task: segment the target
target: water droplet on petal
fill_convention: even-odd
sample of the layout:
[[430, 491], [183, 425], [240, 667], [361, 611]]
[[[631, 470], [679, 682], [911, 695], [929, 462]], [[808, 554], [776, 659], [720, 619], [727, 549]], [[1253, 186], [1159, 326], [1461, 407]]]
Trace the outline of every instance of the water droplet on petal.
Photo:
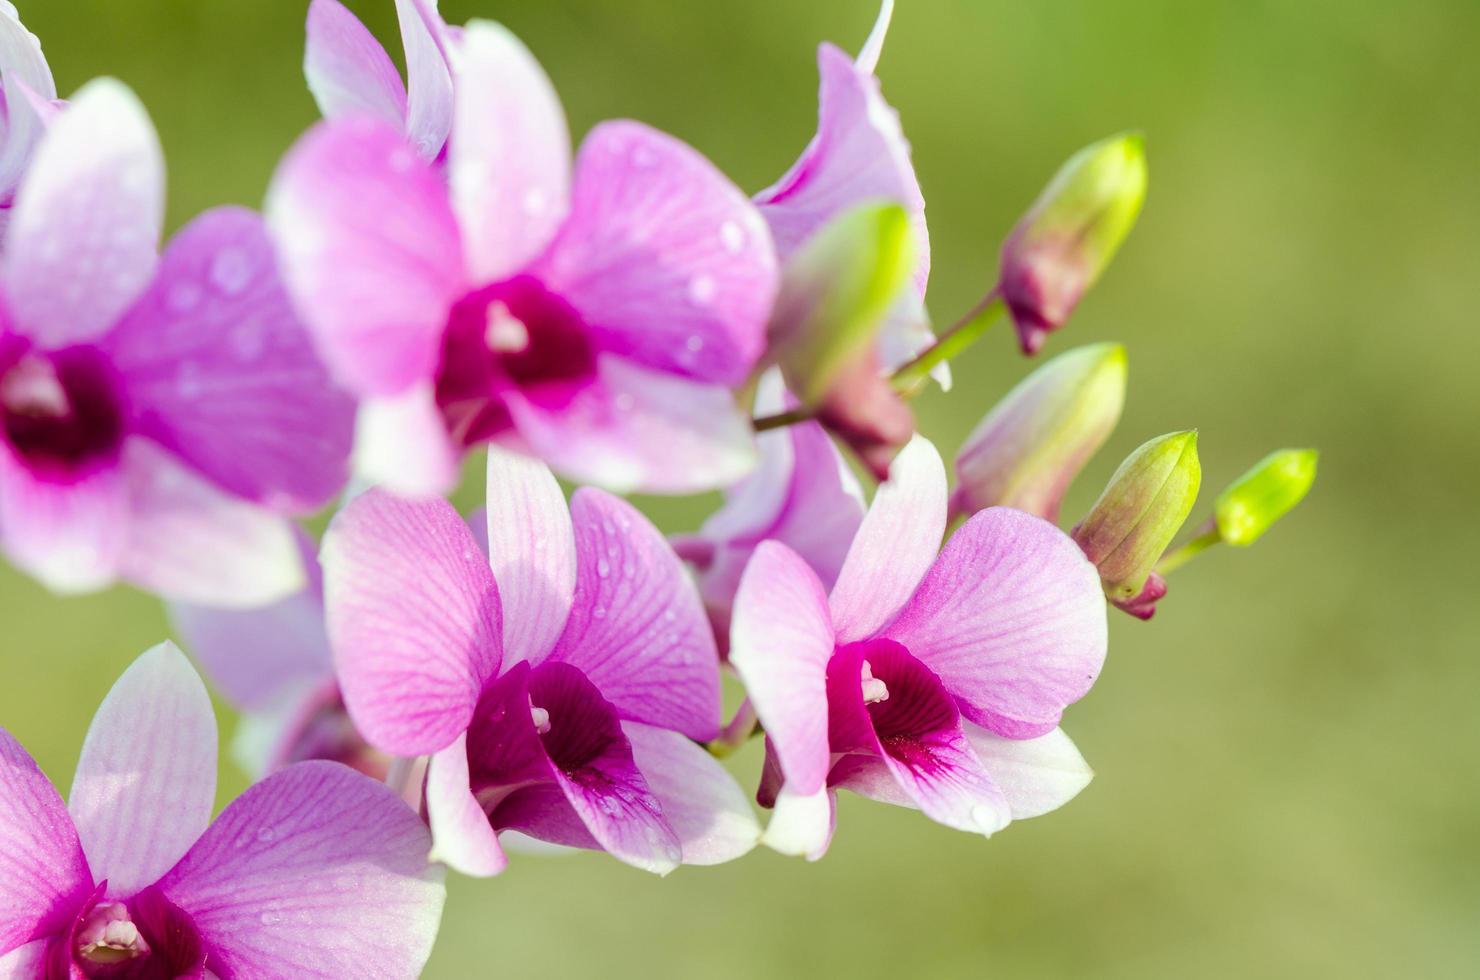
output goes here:
[[544, 212], [548, 204], [547, 194], [540, 188], [532, 188], [525, 193], [522, 203], [523, 210], [527, 215], [535, 216]]
[[268, 827], [262, 827], [257, 832], [257, 840], [262, 843], [270, 843], [274, 841], [277, 835], [275, 829]]
[[713, 277], [707, 274], [698, 274], [689, 282], [688, 293], [689, 300], [697, 305], [704, 306], [712, 302], [717, 292], [717, 285]]
[[229, 248], [219, 253], [213, 261], [210, 270], [210, 278], [213, 285], [227, 295], [238, 295], [250, 284], [253, 271], [249, 257], [242, 250]]
[[720, 235], [721, 241], [726, 250], [733, 255], [738, 254], [744, 249], [746, 236], [740, 225], [733, 221], [725, 221], [720, 228]]
[[654, 166], [658, 163], [657, 155], [648, 147], [644, 145], [638, 145], [632, 151], [630, 160], [634, 166], [641, 169], [646, 169]]
[[280, 913], [270, 910], [260, 913], [260, 921], [265, 926], [271, 927], [280, 924], [282, 918]]
[[171, 286], [167, 291], [165, 300], [167, 308], [172, 312], [179, 314], [188, 313], [198, 306], [203, 296], [203, 291], [197, 283], [188, 281], [181, 281]]
[[605, 558], [598, 561], [596, 569], [599, 577], [604, 578], [609, 577], [611, 569], [609, 563]]
[[991, 834], [1000, 829], [1001, 823], [1000, 815], [996, 809], [986, 804], [979, 804], [971, 808], [970, 814], [972, 821], [985, 833]]

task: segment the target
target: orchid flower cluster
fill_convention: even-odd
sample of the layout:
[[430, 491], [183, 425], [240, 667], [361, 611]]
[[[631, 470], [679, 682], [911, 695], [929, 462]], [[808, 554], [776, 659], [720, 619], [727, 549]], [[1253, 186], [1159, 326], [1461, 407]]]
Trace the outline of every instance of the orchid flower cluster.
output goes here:
[[[0, 0], [0, 542], [9, 561], [58, 593], [86, 593], [122, 580], [166, 599], [183, 646], [242, 715], [235, 755], [259, 782], [212, 820], [218, 743], [210, 701], [192, 664], [168, 642], [137, 659], [98, 709], [66, 803], [16, 740], [0, 728], [0, 977], [416, 977], [441, 919], [444, 869], [492, 877], [523, 847], [591, 849], [655, 874], [738, 859], [759, 844], [816, 860], [829, 848], [841, 789], [983, 836], [1066, 804], [1092, 777], [1060, 717], [1091, 689], [1105, 662], [1109, 605], [1148, 620], [1167, 591], [1166, 574], [1215, 543], [1248, 546], [1303, 497], [1315, 475], [1313, 451], [1278, 451], [1220, 494], [1209, 519], [1176, 544], [1200, 489], [1196, 432], [1154, 437], [1124, 461], [1092, 508], [1066, 532], [1057, 525], [1064, 492], [1116, 426], [1126, 391], [1126, 350], [1112, 343], [1067, 350], [1030, 374], [989, 412], [954, 458], [955, 489], [938, 449], [917, 432], [908, 400], [929, 384], [950, 387], [949, 361], [1005, 312], [1030, 356], [1064, 325], [1135, 223], [1147, 184], [1142, 139], [1131, 133], [1096, 142], [1070, 159], [1006, 238], [996, 282], [975, 309], [936, 335], [925, 309], [931, 258], [923, 198], [902, 128], [875, 75], [893, 8], [889, 1], [857, 58], [823, 44], [817, 134], [788, 173], [752, 197], [690, 145], [636, 121], [603, 122], [573, 151], [556, 89], [521, 41], [493, 22], [447, 26], [432, 0], [396, 0], [407, 75], [339, 0], [311, 0], [305, 73], [324, 117], [283, 157], [260, 214], [239, 207], [206, 211], [159, 251], [166, 183], [158, 138], [134, 94], [104, 78], [60, 102], [39, 43]], [[718, 489], [725, 502], [696, 532], [667, 538], [619, 493], [690, 494]], [[474, 451], [486, 454], [487, 508], [464, 519], [446, 500]], [[722, 757], [763, 736], [757, 812]], [[320, 543], [295, 523], [344, 494]], [[725, 720], [725, 678], [743, 701]], [[868, 503], [858, 474], [879, 481]]]

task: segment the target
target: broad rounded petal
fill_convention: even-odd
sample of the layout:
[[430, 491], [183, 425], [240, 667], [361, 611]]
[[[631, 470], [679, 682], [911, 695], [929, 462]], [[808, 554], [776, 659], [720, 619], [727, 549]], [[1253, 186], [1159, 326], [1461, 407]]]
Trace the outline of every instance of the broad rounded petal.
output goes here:
[[567, 624], [549, 659], [578, 666], [624, 719], [660, 726], [703, 742], [718, 734], [721, 706], [719, 663], [713, 635], [696, 592], [680, 561], [659, 531], [632, 505], [600, 490], [582, 488], [571, 500], [571, 515], [578, 564], [574, 595]]
[[1002, 790], [1010, 807], [1013, 820], [1034, 817], [1056, 810], [1077, 796], [1092, 780], [1093, 772], [1067, 734], [1059, 727], [1042, 736], [1024, 740], [1002, 738], [969, 722], [963, 722], [963, 729], [972, 749], [994, 781]]
[[[0, 956], [0, 980], [34, 980], [46, 976], [47, 956], [51, 946], [51, 938], [43, 938], [18, 947], [10, 952]], [[79, 901], [85, 901], [87, 897], [83, 896]]]
[[133, 438], [125, 445], [123, 464], [128, 496], [127, 544], [119, 565], [120, 574], [141, 588], [173, 600], [232, 608], [252, 608], [278, 601], [301, 589], [306, 576], [291, 522], [266, 509], [223, 492], [171, 454], [146, 439]]
[[1098, 675], [1106, 655], [1106, 607], [1096, 571], [1069, 537], [1041, 518], [1000, 507], [981, 511], [956, 532], [885, 634], [900, 643], [938, 674], [968, 719], [1003, 737], [1019, 739], [1045, 735], [1056, 727], [1064, 708], [1086, 694]]
[[144, 109], [132, 92], [116, 81], [104, 78], [86, 85], [42, 137], [17, 195], [0, 269], [11, 313], [18, 329], [44, 347], [58, 347], [94, 338], [106, 332], [153, 279], [164, 212], [164, 164], [158, 138]]
[[390, 789], [346, 767], [324, 761], [297, 764], [250, 788], [225, 810], [196, 845], [159, 884], [169, 900], [188, 913], [212, 960], [225, 967], [221, 974], [237, 977], [293, 977], [305, 980], [339, 980], [349, 976], [378, 980], [406, 980], [418, 976], [430, 953], [445, 900], [442, 869], [427, 862], [431, 838], [421, 820]]
[[824, 787], [811, 794], [801, 794], [784, 785], [777, 797], [773, 813], [762, 837], [762, 844], [782, 854], [805, 857], [810, 861], [817, 861], [826, 853], [835, 828], [836, 814], [836, 800], [833, 791]]
[[87, 732], [69, 797], [69, 806], [95, 879], [108, 882], [109, 895], [124, 898], [154, 883], [186, 853], [209, 824], [214, 803], [217, 765], [217, 729], [211, 702], [202, 681], [183, 654], [168, 641], [143, 654], [119, 678], [96, 713]]
[[322, 114], [328, 119], [368, 114], [398, 128], [406, 126], [407, 93], [398, 71], [383, 47], [355, 16], [337, 0], [313, 0], [308, 11], [304, 68], [309, 88]]
[[664, 818], [681, 842], [683, 864], [712, 865], [732, 861], [751, 851], [759, 841], [761, 830], [748, 799], [728, 771], [702, 747], [678, 733], [629, 721], [622, 726], [631, 744], [634, 760], [661, 806]]
[[766, 326], [778, 285], [777, 263], [770, 239], [754, 205], [702, 155], [682, 142], [639, 123], [622, 121], [600, 124], [585, 140], [578, 159], [570, 217], [534, 272], [578, 309], [608, 350], [658, 370], [735, 387], [747, 377], [764, 347]]
[[[889, 644], [861, 644], [840, 652], [829, 665], [828, 687], [830, 739], [835, 751], [860, 751], [881, 761], [905, 795], [931, 819], [955, 829], [989, 836], [1009, 824], [1011, 815], [1007, 799], [975, 754], [962, 729], [958, 710], [938, 677], [900, 646]], [[871, 676], [887, 684], [887, 694], [872, 706], [865, 703], [862, 679]], [[869, 795], [888, 800], [890, 793], [880, 788], [876, 773], [871, 787], [865, 774], [853, 774]]]
[[436, 160], [447, 140], [453, 120], [453, 83], [441, 36], [446, 28], [436, 10], [436, 0], [395, 0], [407, 63], [408, 89], [407, 135], [424, 160]]
[[936, 559], [946, 524], [947, 486], [943, 462], [933, 444], [917, 434], [891, 463], [889, 480], [879, 486], [874, 501], [854, 537], [830, 597], [832, 615], [840, 641], [848, 642], [872, 635], [900, 609]]
[[693, 494], [729, 485], [746, 475], [755, 464], [754, 436], [746, 416], [738, 410], [730, 390], [647, 369], [621, 358], [603, 356], [598, 359], [598, 379], [558, 411], [510, 394], [507, 400], [517, 428], [531, 451], [565, 476], [620, 492], [640, 491], [663, 494]]
[[267, 214], [290, 293], [336, 378], [360, 395], [392, 395], [433, 375], [440, 356], [441, 342], [450, 307], [465, 290], [461, 241], [442, 179], [418, 157], [400, 132], [366, 117], [320, 123], [296, 144], [279, 168], [268, 195]]
[[785, 261], [820, 227], [850, 207], [875, 198], [898, 201], [909, 211], [915, 231], [917, 262], [915, 281], [917, 292], [924, 294], [930, 266], [929, 238], [925, 220], [925, 203], [910, 157], [910, 149], [895, 111], [885, 102], [871, 70], [856, 63], [838, 48], [826, 43], [819, 50], [820, 91], [818, 132], [799, 160], [781, 180], [755, 197], [770, 227], [781, 259]]
[[434, 843], [430, 859], [441, 862], [463, 874], [478, 877], [488, 877], [499, 874], [507, 865], [507, 859], [488, 817], [470, 790], [466, 733], [446, 748], [431, 757], [427, 771], [426, 800], [427, 815]]
[[457, 136], [450, 149], [450, 177], [453, 200], [466, 241], [470, 274], [478, 282], [491, 282], [508, 277], [524, 267], [545, 249], [566, 217], [569, 205], [571, 153], [567, 123], [557, 95], [549, 79], [528, 49], [509, 30], [488, 21], [474, 21], [465, 30], [456, 60], [455, 125]]
[[825, 591], [810, 567], [784, 544], [761, 542], [740, 581], [731, 622], [730, 662], [738, 672], [758, 716], [778, 754], [787, 784], [796, 795], [811, 796], [824, 785], [829, 764], [826, 670], [836, 644]]
[[347, 707], [357, 727], [374, 747], [399, 756], [430, 754], [446, 747], [467, 728], [485, 681], [499, 672], [501, 643], [500, 599], [490, 568], [463, 520], [445, 500], [407, 501], [375, 488], [349, 502], [334, 520], [324, 540], [322, 553], [328, 631]]
[[[23, 747], [5, 730], [0, 727], [0, 952], [9, 952], [33, 939], [64, 930], [92, 891], [94, 883], [74, 825], [59, 794]], [[12, 961], [0, 956], [0, 976], [33, 977], [20, 971], [21, 955]], [[14, 974], [4, 973], [7, 966], [14, 967]]]
[[396, 395], [369, 398], [361, 402], [356, 421], [353, 466], [354, 472], [362, 480], [410, 497], [438, 497], [456, 487], [460, 473], [460, 453], [449, 437], [444, 419], [437, 405], [432, 383], [417, 384]]
[[506, 662], [543, 659], [563, 630], [570, 611], [577, 575], [576, 545], [569, 509], [559, 484], [544, 463], [491, 446], [487, 466], [487, 548], [503, 609], [503, 639]]
[[296, 527], [292, 530], [310, 582], [301, 590], [273, 604], [254, 609], [233, 609], [175, 602], [168, 605], [169, 616], [187, 652], [198, 662], [214, 687], [239, 709], [262, 711], [278, 705], [285, 692], [329, 678], [332, 668], [325, 626], [315, 542]]
[[181, 231], [167, 249], [156, 282], [105, 342], [124, 380], [141, 432], [167, 447], [228, 492], [283, 512], [304, 513], [317, 510], [342, 488], [347, 478], [354, 414], [353, 400], [333, 386], [278, 277], [273, 250], [260, 216], [244, 208], [225, 207], [206, 212]]
[[128, 499], [121, 470], [116, 464], [92, 471], [64, 484], [34, 474], [0, 439], [0, 540], [10, 561], [59, 594], [73, 594], [97, 590], [111, 583], [118, 574], [128, 535]]

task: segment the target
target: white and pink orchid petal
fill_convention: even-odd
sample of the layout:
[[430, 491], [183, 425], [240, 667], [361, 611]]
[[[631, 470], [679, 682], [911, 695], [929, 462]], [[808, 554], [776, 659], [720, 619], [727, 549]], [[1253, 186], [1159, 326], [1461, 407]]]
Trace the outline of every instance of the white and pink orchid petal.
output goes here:
[[760, 842], [781, 854], [804, 857], [813, 862], [824, 856], [830, 844], [836, 821], [836, 798], [832, 789], [822, 788], [811, 794], [801, 794], [784, 785], [776, 798], [773, 812]]
[[554, 645], [566, 625], [576, 584], [577, 554], [569, 509], [558, 482], [545, 464], [526, 456], [490, 446], [487, 467], [487, 549], [503, 607], [503, 639], [506, 662], [542, 660]]
[[279, 168], [268, 195], [267, 215], [290, 294], [336, 379], [360, 396], [394, 395], [434, 374], [440, 357], [442, 337], [451, 306], [465, 290], [461, 241], [441, 177], [413, 151], [399, 131], [365, 116], [319, 124], [297, 143]]
[[605, 349], [656, 370], [697, 380], [736, 386], [747, 377], [764, 347], [766, 326], [778, 285], [777, 259], [755, 206], [711, 163], [688, 145], [638, 122], [620, 121], [601, 124], [588, 135], [578, 157], [570, 216], [554, 243], [532, 271], [579, 310]]
[[1024, 819], [1041, 815], [1057, 809], [1076, 797], [1092, 780], [1093, 772], [1068, 735], [1060, 727], [1038, 737], [1024, 740], [1003, 738], [969, 722], [963, 722], [963, 730], [974, 752], [994, 781], [1003, 791], [1014, 819]]
[[437, 403], [433, 383], [427, 381], [412, 386], [397, 394], [367, 398], [361, 402], [356, 420], [352, 467], [359, 480], [410, 497], [437, 497], [452, 490], [460, 477], [460, 453], [449, 436], [445, 420]]
[[1106, 653], [1106, 608], [1095, 568], [1067, 535], [1040, 518], [1001, 507], [981, 511], [957, 531], [885, 634], [905, 646], [941, 678], [966, 718], [1003, 737], [1021, 739], [1043, 735], [1056, 728], [1064, 708], [1086, 694], [1100, 672]]
[[122, 472], [115, 462], [59, 481], [35, 472], [0, 439], [0, 541], [9, 560], [58, 594], [74, 594], [101, 589], [116, 579], [128, 536], [128, 499]]
[[286, 693], [319, 685], [332, 675], [332, 665], [325, 625], [316, 542], [296, 526], [292, 530], [308, 580], [304, 588], [273, 604], [251, 609], [235, 609], [178, 602], [168, 604], [169, 617], [186, 650], [202, 668], [213, 686], [238, 709], [255, 712], [268, 711], [282, 703]]
[[87, 84], [41, 138], [15, 199], [5, 252], [0, 258], [0, 274], [15, 327], [42, 347], [59, 347], [93, 339], [107, 332], [150, 283], [158, 261], [157, 250], [164, 217], [164, 164], [158, 138], [144, 108], [133, 93], [117, 81], [102, 79]]
[[181, 231], [168, 247], [154, 284], [104, 342], [126, 385], [141, 433], [167, 447], [226, 491], [278, 511], [301, 514], [317, 510], [342, 488], [347, 478], [354, 416], [353, 400], [333, 386], [283, 288], [262, 218], [245, 208], [225, 207], [206, 212]]
[[14, 4], [6, 0], [0, 6], [0, 71], [23, 83], [40, 98], [47, 101], [56, 100], [57, 92], [51, 71], [43, 54], [39, 39], [22, 24]]
[[457, 136], [450, 149], [449, 169], [453, 200], [466, 244], [469, 275], [477, 284], [493, 282], [515, 274], [542, 253], [564, 221], [569, 209], [571, 157], [570, 138], [564, 113], [554, 87], [532, 54], [513, 34], [498, 24], [476, 20], [465, 29], [456, 60], [455, 125]]
[[405, 129], [407, 117], [407, 92], [395, 64], [371, 32], [338, 0], [312, 0], [308, 12], [304, 69], [310, 91], [324, 117], [330, 119], [366, 115], [374, 117], [398, 129]]
[[332, 522], [323, 544], [326, 618], [337, 671], [350, 715], [369, 743], [390, 754], [410, 756], [439, 752], [466, 730], [485, 682], [499, 672], [501, 648], [501, 617], [498, 591], [487, 562], [461, 517], [445, 500], [407, 501], [375, 488], [350, 501]]
[[426, 861], [432, 840], [423, 822], [390, 789], [342, 765], [305, 761], [257, 783], [228, 807], [183, 859], [159, 884], [164, 896], [188, 913], [220, 975], [239, 977], [293, 977], [308, 980], [334, 980], [351, 976], [377, 980], [398, 980], [419, 975], [432, 949], [445, 899], [442, 868]]
[[557, 410], [511, 392], [506, 400], [519, 434], [531, 452], [571, 479], [600, 485], [615, 492], [639, 491], [666, 494], [698, 493], [734, 483], [748, 473], [755, 463], [754, 437], [746, 416], [738, 410], [731, 390], [655, 371], [617, 357], [598, 357], [596, 382], [577, 393], [570, 403]]
[[[828, 685], [830, 738], [834, 751], [861, 752], [880, 761], [893, 777], [900, 791], [931, 819], [959, 830], [990, 835], [1008, 825], [1012, 815], [1005, 795], [976, 756], [962, 730], [958, 710], [938, 677], [896, 643], [878, 641], [854, 646], [840, 652], [829, 665]], [[893, 794], [879, 785], [878, 773], [865, 766], [851, 773], [853, 783], [873, 797], [890, 801]], [[865, 683], [877, 684], [882, 697], [870, 697]], [[830, 782], [850, 782], [839, 772]], [[847, 772], [846, 757], [839, 768]]]
[[749, 801], [729, 772], [702, 747], [676, 732], [628, 721], [622, 727], [632, 747], [634, 761], [661, 805], [663, 816], [680, 841], [684, 865], [714, 865], [737, 859], [755, 848], [762, 832]]
[[893, 460], [888, 481], [880, 485], [873, 502], [854, 537], [830, 597], [833, 620], [841, 643], [873, 635], [905, 604], [937, 556], [946, 524], [947, 484], [943, 462], [933, 444], [918, 434]]
[[721, 706], [719, 663], [713, 635], [696, 592], [680, 561], [659, 531], [632, 505], [598, 489], [578, 489], [570, 505], [578, 569], [569, 618], [548, 659], [577, 666], [616, 708], [622, 718], [670, 729], [702, 742], [718, 735]]
[[507, 859], [488, 817], [470, 790], [467, 736], [463, 733], [447, 747], [431, 757], [427, 770], [426, 809], [434, 845], [429, 859], [443, 863], [460, 873], [476, 877], [489, 877], [499, 874], [507, 865]]
[[202, 681], [183, 654], [168, 641], [141, 655], [119, 678], [99, 708], [87, 732], [69, 797], [69, 808], [95, 879], [108, 882], [109, 896], [127, 897], [154, 883], [189, 850], [209, 824], [214, 804], [217, 766], [217, 729], [211, 702]]
[[395, 0], [407, 65], [408, 110], [406, 120], [406, 134], [423, 158], [430, 161], [438, 157], [447, 141], [453, 122], [453, 84], [443, 37], [445, 27], [437, 11], [435, 0]]
[[[0, 956], [0, 980], [35, 980], [46, 975], [48, 954], [51, 948], [51, 936], [26, 943]], [[85, 897], [78, 901], [86, 901]]]
[[119, 574], [140, 587], [171, 600], [232, 608], [254, 608], [284, 599], [304, 587], [305, 571], [291, 521], [266, 509], [230, 495], [152, 441], [134, 437], [124, 445], [122, 466], [128, 497], [127, 542], [119, 561]]
[[829, 764], [826, 670], [836, 645], [825, 592], [816, 575], [803, 559], [780, 542], [761, 542], [742, 577], [733, 608], [729, 656], [778, 755], [786, 783], [794, 795], [810, 796], [823, 788]]
[[[4, 118], [0, 122], [0, 239], [8, 229], [10, 206], [16, 190], [29, 165], [36, 146], [56, 112], [53, 103], [42, 100], [16, 76], [0, 71], [0, 102], [4, 107]], [[0, 36], [4, 35], [5, 23], [4, 8], [0, 6]]]
[[[9, 953], [36, 937], [65, 931], [94, 888], [94, 882], [72, 821], [59, 794], [28, 753], [6, 730], [0, 727], [0, 952]], [[0, 976], [33, 977], [19, 970], [25, 957], [17, 953], [12, 961], [0, 956]], [[8, 965], [16, 971], [11, 975], [3, 971]]]

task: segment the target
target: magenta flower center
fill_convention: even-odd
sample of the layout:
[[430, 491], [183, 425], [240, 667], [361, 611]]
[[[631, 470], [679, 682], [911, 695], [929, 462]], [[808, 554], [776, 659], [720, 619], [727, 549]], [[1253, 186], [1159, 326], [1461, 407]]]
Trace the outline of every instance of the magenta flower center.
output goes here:
[[96, 350], [81, 347], [46, 353], [31, 350], [9, 358], [0, 355], [0, 427], [9, 446], [37, 475], [54, 479], [74, 476], [116, 459], [125, 433], [125, 408], [118, 380], [107, 360]]
[[436, 380], [436, 397], [449, 431], [459, 445], [470, 446], [493, 439], [513, 426], [506, 399], [512, 394], [551, 410], [563, 408], [594, 376], [597, 361], [587, 326], [577, 311], [533, 277], [520, 276], [469, 294], [453, 307], [444, 337], [441, 366]]
[[867, 747], [866, 729], [870, 729], [885, 753], [899, 761], [920, 768], [933, 767], [931, 751], [941, 740], [959, 731], [959, 711], [936, 675], [899, 643], [882, 637], [845, 646], [836, 651], [828, 667], [828, 690], [830, 705], [830, 739], [835, 751], [856, 751]]
[[173, 980], [181, 976], [212, 976], [211, 971], [200, 972], [206, 961], [205, 949], [189, 917], [153, 889], [126, 901], [100, 901], [85, 909], [75, 922], [68, 946], [53, 946], [47, 977], [85, 977], [91, 980]]

